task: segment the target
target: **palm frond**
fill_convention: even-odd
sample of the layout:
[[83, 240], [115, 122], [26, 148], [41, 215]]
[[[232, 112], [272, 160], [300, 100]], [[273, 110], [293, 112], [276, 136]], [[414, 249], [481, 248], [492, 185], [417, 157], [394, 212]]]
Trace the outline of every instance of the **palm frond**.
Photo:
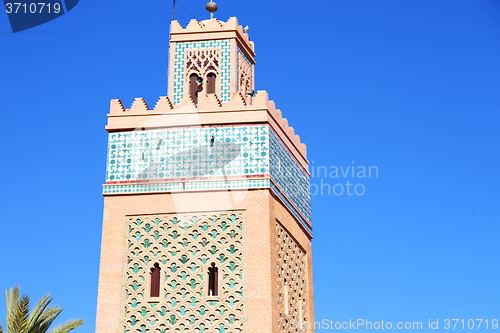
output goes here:
[[[6, 333], [46, 333], [54, 321], [62, 311], [63, 309], [57, 306], [48, 307], [52, 300], [49, 293], [38, 302], [30, 313], [29, 306], [29, 297], [25, 294], [20, 299], [20, 290], [18, 285], [13, 289], [6, 290], [7, 316]], [[83, 320], [71, 320], [51, 330], [51, 333], [66, 333], [76, 328], [84, 323]], [[0, 323], [0, 333], [4, 333], [3, 328]]]
[[[26, 333], [36, 333], [39, 329], [41, 333], [47, 331], [51, 324], [62, 311], [62, 309], [58, 307], [52, 307], [48, 309], [47, 308], [51, 301], [50, 294], [47, 294], [36, 304], [29, 317], [27, 320], [27, 328]], [[44, 326], [45, 331], [41, 330]]]
[[29, 315], [29, 297], [25, 295], [19, 301], [19, 296], [20, 290], [18, 285], [12, 290], [6, 291], [7, 311], [7, 332], [18, 333], [25, 332], [26, 327], [27, 319]]
[[79, 319], [77, 320], [70, 320], [65, 323], [58, 326], [57, 328], [53, 329], [52, 329], [51, 333], [66, 333], [84, 324], [84, 321]]
[[[45, 310], [45, 311], [39, 318], [38, 322], [33, 327], [38, 329], [39, 331], [44, 333], [47, 332], [50, 327], [59, 314], [63, 311], [62, 310], [61, 308], [56, 306]], [[29, 331], [26, 333], [38, 333], [38, 331]]]

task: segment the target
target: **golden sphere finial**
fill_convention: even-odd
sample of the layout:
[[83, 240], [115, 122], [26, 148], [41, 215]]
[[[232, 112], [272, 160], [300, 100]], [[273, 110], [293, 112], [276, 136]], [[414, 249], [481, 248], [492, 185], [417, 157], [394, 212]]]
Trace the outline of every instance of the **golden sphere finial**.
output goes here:
[[216, 3], [212, 1], [211, 1], [206, 4], [206, 10], [212, 14], [217, 11], [218, 7]]

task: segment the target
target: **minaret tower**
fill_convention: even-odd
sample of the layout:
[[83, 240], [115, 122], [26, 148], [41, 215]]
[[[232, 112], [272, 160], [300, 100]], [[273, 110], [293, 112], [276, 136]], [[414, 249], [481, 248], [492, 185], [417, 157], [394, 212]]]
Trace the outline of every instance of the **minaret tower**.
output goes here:
[[[255, 56], [253, 43], [234, 17], [225, 22], [213, 18], [203, 21], [192, 20], [184, 29], [176, 20], [171, 23], [168, 97], [161, 97], [151, 109], [142, 98], [137, 98], [127, 110], [118, 99], [112, 100], [106, 128], [109, 133], [106, 180], [103, 186], [104, 212], [96, 328], [97, 333], [155, 332], [240, 333], [299, 332], [297, 323], [314, 321], [312, 288], [310, 178], [305, 146], [265, 91], [255, 92]], [[212, 16], [216, 9], [215, 2], [206, 5]]]

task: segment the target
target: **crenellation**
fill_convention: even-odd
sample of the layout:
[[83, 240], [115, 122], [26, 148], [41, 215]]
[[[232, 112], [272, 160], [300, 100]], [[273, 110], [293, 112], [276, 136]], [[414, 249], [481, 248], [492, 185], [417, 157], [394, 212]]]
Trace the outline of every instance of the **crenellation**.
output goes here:
[[222, 34], [230, 32], [236, 32], [236, 35], [233, 35], [234, 37], [239, 36], [244, 44], [246, 44], [247, 50], [251, 55], [252, 60], [255, 55], [253, 50], [254, 48], [247, 33], [243, 31], [243, 27], [239, 25], [235, 17], [230, 17], [226, 23], [215, 18], [202, 21], [198, 21], [197, 19], [191, 19], [187, 26], [185, 28], [177, 21], [172, 21], [171, 26], [171, 35], [193, 34], [208, 33], [220, 33]]
[[110, 114], [112, 115], [117, 114], [121, 114], [121, 113], [126, 111], [121, 100], [119, 99], [112, 99], [110, 102]]
[[200, 22], [196, 19], [191, 19], [189, 23], [185, 29], [183, 29], [187, 32], [195, 32], [201, 29], [205, 28], [205, 26]]
[[268, 100], [268, 104], [267, 102], [269, 112], [273, 115], [274, 114], [275, 114], [276, 107], [275, 106], [275, 102], [272, 100]]
[[286, 118], [282, 118], [282, 120], [281, 125], [284, 132], [288, 135], [289, 135], [288, 128], [288, 120]]
[[207, 103], [206, 105], [208, 109], [210, 109], [221, 108], [223, 105], [217, 94], [213, 93], [215, 94], [208, 94], [207, 97]]
[[147, 104], [143, 98], [135, 98], [135, 99], [130, 109], [130, 112], [135, 113], [145, 113], [150, 110]]
[[222, 29], [224, 25], [223, 24], [222, 22], [216, 19], [209, 19], [211, 20], [207, 20], [206, 24], [204, 24], [204, 28], [210, 30], [218, 30]]
[[215, 93], [206, 95], [207, 96], [199, 100], [197, 105], [189, 94], [178, 104], [174, 104], [172, 100], [167, 96], [160, 96], [155, 106], [152, 110], [143, 98], [136, 98], [129, 109], [125, 109], [120, 99], [111, 99], [109, 117], [111, 118], [119, 116], [149, 116], [172, 113], [173, 115], [181, 113], [187, 108], [201, 113], [208, 112], [230, 112], [235, 110], [244, 111], [255, 111], [266, 110], [286, 136], [288, 137], [291, 143], [304, 158], [307, 158], [305, 146], [300, 140], [299, 136], [295, 134], [294, 128], [290, 126], [287, 119], [282, 117], [282, 111], [276, 108], [274, 100], [269, 100], [268, 91], [259, 91], [251, 100], [246, 98], [241, 92], [233, 93], [233, 97], [229, 102], [223, 103], [219, 95]]
[[258, 108], [269, 109], [269, 99], [267, 91], [263, 90], [259, 90], [255, 96], [252, 101], [252, 104], [253, 106]]
[[186, 107], [192, 107], [196, 109], [198, 108], [196, 103], [195, 103], [193, 99], [189, 94], [188, 96], [182, 99], [181, 103], [180, 103], [176, 105], [175, 106], [176, 109], [180, 109]]
[[236, 30], [238, 26], [238, 22], [236, 17], [230, 17], [226, 23], [225, 24], [225, 28], [228, 29]]
[[295, 135], [295, 142], [294, 142], [297, 147], [300, 147], [301, 141], [300, 142], [300, 137], [299, 135]]
[[231, 100], [230, 104], [232, 104], [232, 107], [239, 108], [247, 106], [246, 100], [245, 99], [241, 92], [238, 92], [233, 94], [233, 98]]
[[165, 96], [161, 96], [157, 102], [153, 110], [156, 114], [157, 113], [167, 112], [173, 109], [173, 104], [169, 98], [170, 97]]
[[183, 29], [182, 25], [176, 20], [172, 21], [171, 22], [171, 33], [182, 31]]
[[274, 114], [275, 118], [276, 119], [278, 123], [280, 123], [282, 118], [282, 114], [281, 110], [277, 109], [276, 109]]
[[307, 156], [307, 148], [305, 143], [301, 143], [301, 151], [304, 156]]

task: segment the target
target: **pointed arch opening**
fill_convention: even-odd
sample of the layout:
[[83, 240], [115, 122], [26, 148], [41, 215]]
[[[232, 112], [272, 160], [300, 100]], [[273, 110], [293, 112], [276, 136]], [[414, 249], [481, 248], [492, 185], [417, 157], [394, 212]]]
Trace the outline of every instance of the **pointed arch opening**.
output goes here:
[[207, 94], [211, 94], [216, 93], [216, 79], [217, 77], [215, 73], [209, 73], [207, 76]]
[[194, 73], [189, 76], [189, 93], [195, 104], [198, 104], [198, 94], [201, 90], [201, 86], [198, 74]]

